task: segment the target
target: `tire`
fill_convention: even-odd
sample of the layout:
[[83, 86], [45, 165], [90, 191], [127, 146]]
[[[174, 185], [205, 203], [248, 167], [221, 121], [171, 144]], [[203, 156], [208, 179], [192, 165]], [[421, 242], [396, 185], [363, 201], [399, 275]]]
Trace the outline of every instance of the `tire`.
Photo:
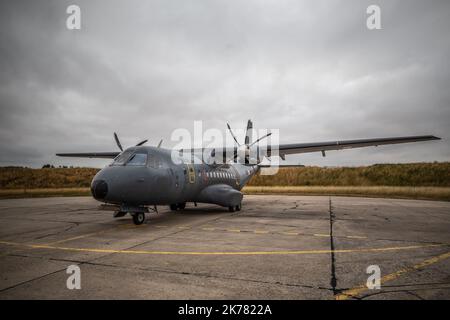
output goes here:
[[236, 205], [235, 210], [237, 211], [241, 211], [241, 204], [237, 204], [239, 205]]
[[179, 210], [184, 210], [186, 206], [186, 205], [185, 201], [184, 203], [178, 203], [177, 206]]
[[170, 204], [170, 210], [172, 211], [176, 211], [178, 209], [178, 205], [176, 204]]
[[133, 221], [135, 225], [141, 225], [145, 220], [145, 213], [141, 212], [138, 212], [133, 215]]
[[228, 207], [229, 211], [230, 212], [235, 212], [235, 206], [230, 206]]

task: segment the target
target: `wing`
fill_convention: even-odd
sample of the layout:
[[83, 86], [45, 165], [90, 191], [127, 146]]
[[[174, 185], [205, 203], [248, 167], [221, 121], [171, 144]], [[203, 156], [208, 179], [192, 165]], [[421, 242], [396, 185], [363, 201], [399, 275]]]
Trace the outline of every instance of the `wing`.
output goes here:
[[[440, 138], [432, 135], [424, 135], [422, 136], [415, 136], [395, 137], [368, 139], [346, 140], [308, 143], [285, 144], [281, 144], [278, 146], [269, 146], [265, 147], [267, 153], [270, 157], [274, 150], [278, 150], [278, 153], [283, 159], [285, 155], [318, 152], [323, 152], [331, 150], [337, 150], [357, 148], [373, 146], [416, 142], [432, 140], [440, 140]], [[179, 152], [187, 153], [202, 154], [203, 151], [209, 154], [213, 152], [216, 156], [222, 154], [224, 160], [228, 160], [235, 159], [237, 154], [237, 147], [232, 148], [202, 149], [183, 149]]]
[[121, 152], [95, 152], [91, 153], [57, 153], [56, 156], [65, 157], [72, 157], [91, 158], [96, 158], [113, 159], [118, 156]]
[[[386, 138], [364, 139], [322, 142], [309, 143], [287, 144], [280, 144], [278, 148], [280, 156], [283, 156], [289, 154], [297, 154], [333, 150], [338, 150], [382, 145], [406, 143], [423, 141], [434, 140], [440, 140], [440, 138], [430, 135], [423, 136], [392, 137]], [[277, 147], [271, 146], [272, 150]]]

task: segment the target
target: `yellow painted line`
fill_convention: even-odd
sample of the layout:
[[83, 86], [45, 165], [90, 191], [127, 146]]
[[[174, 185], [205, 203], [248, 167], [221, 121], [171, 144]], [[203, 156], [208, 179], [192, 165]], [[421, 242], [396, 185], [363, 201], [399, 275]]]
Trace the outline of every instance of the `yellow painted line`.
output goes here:
[[357, 239], [367, 239], [367, 237], [363, 236], [346, 236], [346, 238]]
[[[447, 252], [438, 256], [424, 260], [424, 261], [411, 267], [407, 267], [385, 276], [380, 279], [380, 283], [382, 284], [396, 279], [404, 274], [420, 269], [446, 259], [450, 257], [450, 252]], [[335, 296], [335, 300], [345, 300], [350, 298], [355, 297], [364, 292], [369, 290], [366, 285], [361, 285], [354, 288], [347, 290], [340, 294]]]
[[227, 229], [226, 231], [230, 232], [234, 232], [238, 233], [242, 231], [238, 229]]
[[105, 249], [87, 248], [64, 247], [47, 245], [26, 244], [3, 241], [0, 241], [0, 244], [19, 246], [23, 246], [35, 249], [49, 249], [82, 252], [105, 253], [136, 254], [161, 255], [291, 255], [314, 254], [345, 253], [360, 253], [396, 251], [403, 250], [409, 250], [421, 248], [448, 246], [443, 244], [423, 245], [396, 247], [374, 248], [345, 249], [335, 250], [296, 250], [288, 251], [290, 250], [274, 251], [236, 251], [212, 252], [190, 251], [158, 251], [136, 250]]
[[217, 230], [215, 228], [211, 228], [207, 227], [209, 228], [202, 228], [202, 230], [207, 231], [212, 231]]
[[319, 237], [330, 237], [330, 234], [313, 234], [314, 236]]
[[287, 235], [299, 235], [299, 233], [293, 232], [282, 232], [282, 234]]
[[168, 226], [164, 225], [154, 225], [155, 227], [160, 228], [165, 228]]
[[268, 234], [269, 232], [270, 231], [258, 230], [257, 230], [252, 231], [256, 234]]

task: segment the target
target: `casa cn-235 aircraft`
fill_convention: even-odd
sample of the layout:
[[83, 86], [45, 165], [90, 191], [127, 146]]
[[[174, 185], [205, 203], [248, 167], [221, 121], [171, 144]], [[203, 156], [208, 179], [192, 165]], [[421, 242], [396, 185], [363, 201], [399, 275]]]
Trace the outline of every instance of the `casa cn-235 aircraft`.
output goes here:
[[[237, 145], [233, 148], [224, 148], [219, 152], [215, 149], [185, 149], [177, 150], [180, 160], [178, 164], [172, 160], [172, 150], [161, 147], [162, 139], [157, 147], [143, 146], [148, 140], [143, 141], [134, 146], [124, 150], [115, 132], [114, 137], [120, 152], [60, 153], [56, 156], [69, 157], [106, 158], [114, 159], [112, 163], [99, 171], [91, 181], [91, 192], [94, 198], [103, 203], [100, 208], [114, 211], [114, 217], [122, 217], [128, 213], [132, 216], [134, 224], [139, 225], [145, 221], [145, 214], [151, 210], [157, 212], [157, 205], [169, 205], [172, 211], [183, 210], [188, 202], [193, 203], [207, 203], [227, 207], [231, 212], [240, 211], [243, 197], [241, 190], [252, 177], [263, 167], [269, 166], [261, 163], [264, 157], [270, 160], [272, 150], [278, 149], [278, 156], [284, 160], [286, 155], [315, 152], [321, 152], [325, 157], [325, 151], [414, 142], [441, 139], [431, 135], [351, 140], [307, 143], [281, 144], [274, 146], [268, 145], [265, 150], [265, 154], [261, 156], [258, 149], [256, 161], [249, 161], [250, 148], [258, 148], [258, 142], [270, 135], [270, 133], [250, 143], [252, 122], [248, 120], [244, 145], [240, 143], [227, 123], [228, 128]], [[191, 161], [193, 156], [198, 153], [209, 154], [215, 157], [222, 156], [222, 164], [210, 163], [210, 161]], [[243, 161], [238, 159], [238, 154], [244, 154]], [[296, 166], [279, 164], [279, 167]], [[185, 155], [191, 156], [187, 162]]]

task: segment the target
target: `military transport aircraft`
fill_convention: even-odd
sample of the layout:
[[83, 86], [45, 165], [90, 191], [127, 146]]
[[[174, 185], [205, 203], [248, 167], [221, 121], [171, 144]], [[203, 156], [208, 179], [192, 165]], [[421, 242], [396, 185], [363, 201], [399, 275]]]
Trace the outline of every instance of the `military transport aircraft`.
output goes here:
[[[183, 210], [188, 202], [195, 203], [209, 203], [227, 207], [231, 212], [240, 211], [243, 194], [240, 190], [261, 168], [267, 166], [262, 163], [263, 158], [270, 160], [275, 150], [280, 158], [285, 159], [285, 155], [315, 152], [321, 152], [324, 157], [325, 151], [432, 140], [441, 139], [430, 135], [321, 142], [272, 145], [259, 149], [258, 142], [268, 137], [270, 133], [250, 143], [252, 122], [248, 120], [244, 145], [240, 144], [228, 123], [228, 128], [237, 145], [233, 148], [211, 149], [184, 149], [174, 151], [160, 147], [162, 141], [155, 147], [142, 145], [148, 141], [146, 140], [124, 150], [115, 132], [114, 137], [120, 152], [64, 153], [58, 153], [57, 156], [70, 157], [105, 158], [114, 159], [112, 163], [98, 172], [92, 180], [91, 191], [94, 198], [104, 203], [101, 207], [115, 211], [114, 217], [121, 217], [128, 213], [133, 217], [134, 223], [138, 225], [144, 222], [146, 213], [152, 210], [157, 212], [157, 205], [169, 205], [171, 210]], [[209, 154], [213, 158], [221, 158], [221, 164], [203, 158], [205, 154]], [[251, 152], [256, 147], [256, 159], [249, 159]], [[200, 161], [193, 161], [194, 157], [198, 157], [198, 153], [202, 154]], [[178, 159], [173, 160], [174, 153]]]

